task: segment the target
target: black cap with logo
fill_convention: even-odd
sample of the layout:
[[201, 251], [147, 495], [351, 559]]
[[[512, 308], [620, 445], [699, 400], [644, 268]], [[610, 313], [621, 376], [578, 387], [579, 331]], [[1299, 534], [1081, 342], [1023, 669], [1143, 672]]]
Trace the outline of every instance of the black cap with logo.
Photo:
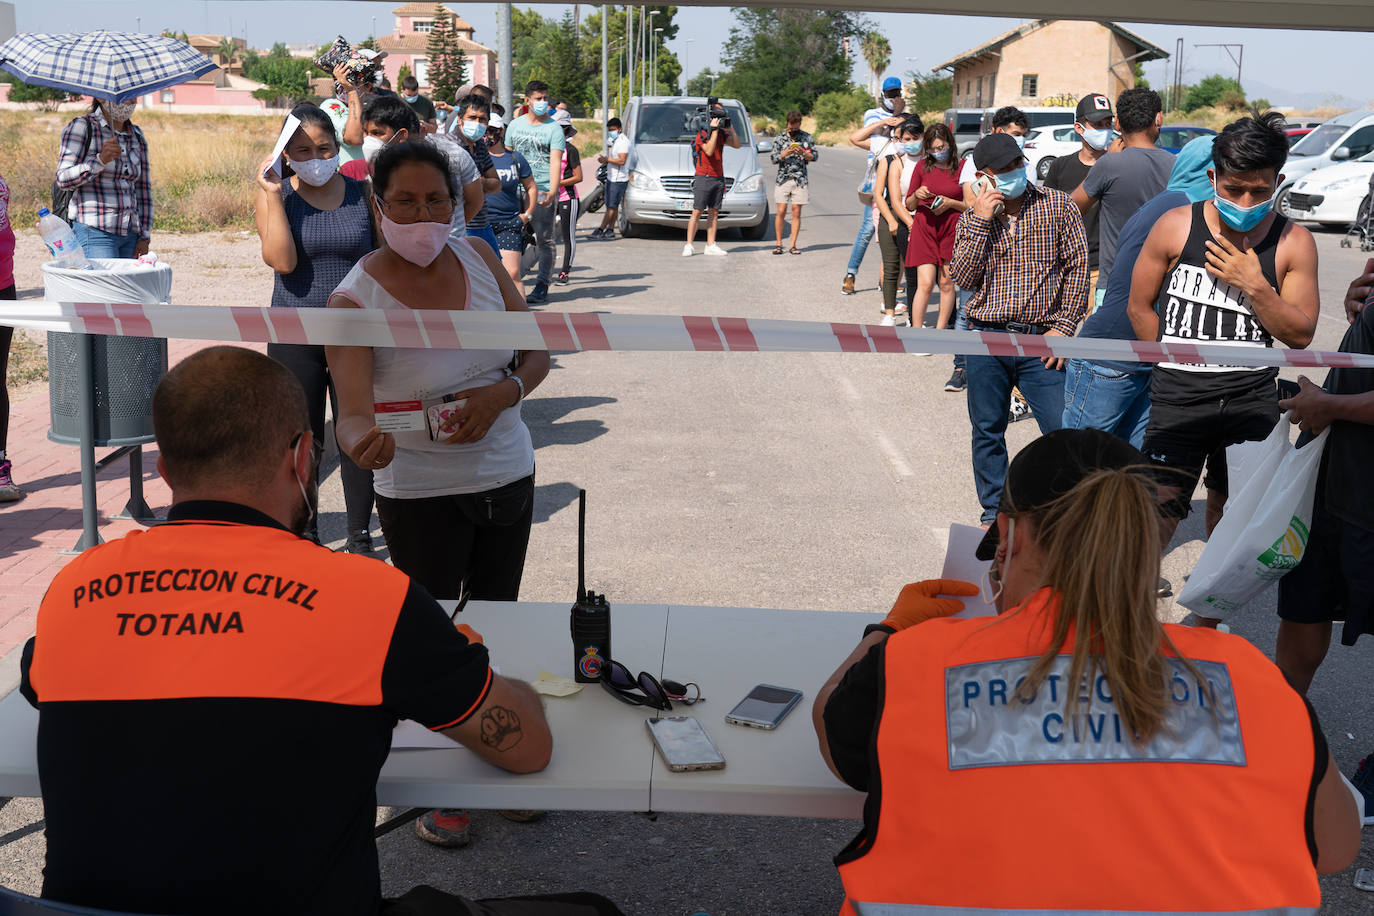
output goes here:
[[1111, 120], [1112, 116], [1111, 102], [1104, 94], [1094, 93], [1079, 99], [1076, 110], [1076, 120], [1085, 123], [1099, 123]]
[[[1123, 440], [1098, 429], [1060, 429], [1047, 434], [1032, 442], [1019, 452], [1008, 467], [998, 511], [1011, 515], [1029, 513], [1045, 507], [1069, 492], [1086, 477], [1099, 470], [1134, 468], [1146, 469], [1150, 465], [1144, 454]], [[977, 548], [976, 555], [979, 560], [991, 560], [995, 555], [999, 540], [998, 528], [994, 522], [990, 527]]]

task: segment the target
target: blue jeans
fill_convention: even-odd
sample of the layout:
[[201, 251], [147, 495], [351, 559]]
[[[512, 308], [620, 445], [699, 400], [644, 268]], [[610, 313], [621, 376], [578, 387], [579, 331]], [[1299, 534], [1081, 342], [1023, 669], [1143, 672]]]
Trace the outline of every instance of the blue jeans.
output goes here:
[[968, 411], [972, 429], [972, 460], [977, 492], [982, 509], [981, 522], [988, 525], [996, 518], [1008, 465], [1005, 431], [1009, 421], [1009, 405], [1012, 387], [1018, 387], [1030, 406], [1043, 434], [1060, 428], [1063, 411], [1065, 381], [1063, 371], [1047, 369], [1037, 357], [1002, 357], [969, 355], [966, 359]]
[[1141, 449], [1150, 413], [1150, 372], [1126, 372], [1109, 365], [1081, 359], [1071, 359], [1066, 362], [1064, 386], [1063, 428], [1074, 429], [1095, 428], [1111, 433]]
[[86, 258], [116, 258], [131, 259], [135, 257], [134, 251], [140, 239], [136, 233], [122, 234], [109, 233], [77, 221], [73, 223], [74, 234]]
[[[954, 313], [954, 322], [952, 326], [953, 330], [966, 331], [972, 329], [965, 313], [965, 304], [972, 295], [972, 291], [956, 288], [956, 307]], [[964, 355], [956, 354], [953, 358], [954, 370], [966, 369], [966, 359]]]
[[862, 220], [851, 253], [846, 272], [853, 275], [857, 274], [863, 259], [876, 231], [876, 227], [873, 218], [872, 205], [863, 207]]

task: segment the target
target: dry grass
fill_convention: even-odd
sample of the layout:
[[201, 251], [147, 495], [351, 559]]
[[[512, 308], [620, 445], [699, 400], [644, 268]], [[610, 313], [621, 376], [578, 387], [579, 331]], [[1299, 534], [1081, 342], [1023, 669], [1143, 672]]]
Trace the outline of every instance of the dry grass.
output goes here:
[[[221, 115], [171, 115], [149, 111], [137, 117], [148, 143], [153, 183], [155, 231], [197, 231], [251, 227], [255, 169], [269, 153], [280, 123], [276, 117]], [[0, 111], [0, 169], [11, 188], [10, 216], [15, 225], [26, 226], [36, 222], [38, 208], [49, 205], [51, 183], [55, 171], [61, 132], [71, 115], [25, 111]]]
[[14, 333], [8, 360], [5, 384], [13, 392], [30, 383], [46, 381], [48, 376], [46, 349], [44, 339], [40, 333], [18, 328]]

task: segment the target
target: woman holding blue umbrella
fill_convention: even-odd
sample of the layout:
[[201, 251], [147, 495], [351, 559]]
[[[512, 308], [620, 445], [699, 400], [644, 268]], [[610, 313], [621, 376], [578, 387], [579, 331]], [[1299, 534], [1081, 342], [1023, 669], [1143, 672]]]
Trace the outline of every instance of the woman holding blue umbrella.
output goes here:
[[87, 258], [135, 258], [149, 251], [153, 212], [148, 151], [143, 132], [129, 120], [137, 105], [136, 99], [120, 103], [97, 99], [90, 112], [71, 120], [62, 133], [55, 186], [73, 193], [66, 215], [71, 224]]

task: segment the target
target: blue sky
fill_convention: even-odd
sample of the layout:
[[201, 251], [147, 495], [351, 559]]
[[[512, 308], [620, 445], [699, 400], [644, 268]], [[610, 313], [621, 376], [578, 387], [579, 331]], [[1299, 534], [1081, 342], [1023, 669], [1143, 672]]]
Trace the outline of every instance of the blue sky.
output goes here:
[[[253, 47], [269, 47], [274, 41], [324, 43], [340, 32], [353, 41], [370, 34], [374, 16], [380, 32], [391, 30], [391, 10], [403, 2], [326, 2], [322, 0], [60, 0], [16, 0], [17, 27], [26, 31], [66, 31], [77, 21], [85, 27], [134, 28], [139, 16], [143, 31], [156, 32], [164, 28], [196, 32], [245, 34]], [[1235, 67], [1223, 49], [1193, 47], [1198, 43], [1244, 42], [1244, 82], [1252, 97], [1267, 96], [1276, 104], [1316, 105], [1333, 98], [1361, 104], [1374, 102], [1374, 77], [1367, 63], [1374, 39], [1364, 33], [1227, 29], [1122, 23], [1127, 27], [1172, 53], [1177, 38], [1184, 38], [1185, 83], [1213, 72], [1234, 75]], [[913, 14], [870, 14], [894, 46], [890, 74], [899, 75], [914, 67], [924, 70], [1025, 20]], [[693, 73], [706, 66], [718, 67], [722, 41], [733, 21], [728, 8], [679, 7], [679, 37], [671, 45]], [[495, 46], [495, 4], [453, 2], [448, 5], [475, 26], [477, 41]], [[1164, 62], [1148, 63], [1145, 76], [1156, 87], [1167, 82]], [[546, 16], [559, 17], [569, 6], [541, 4], [536, 7]], [[853, 76], [860, 84], [867, 83], [867, 67], [859, 60]]]

